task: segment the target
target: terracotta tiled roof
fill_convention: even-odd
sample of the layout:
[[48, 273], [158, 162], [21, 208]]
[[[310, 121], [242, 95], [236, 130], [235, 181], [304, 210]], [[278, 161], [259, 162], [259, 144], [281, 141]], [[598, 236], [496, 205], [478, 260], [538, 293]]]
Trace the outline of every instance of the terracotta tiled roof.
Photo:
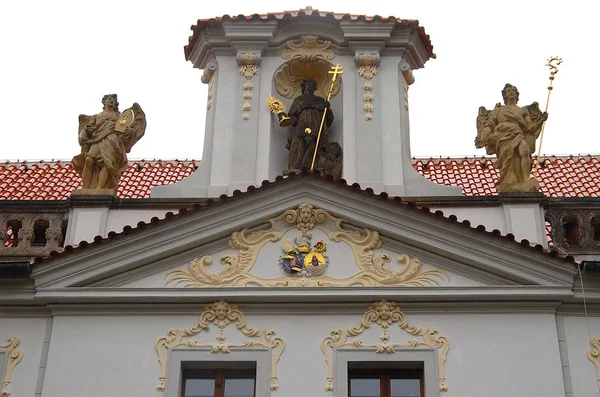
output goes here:
[[[63, 200], [68, 198], [72, 190], [81, 187], [81, 180], [69, 162], [12, 162], [0, 163], [0, 199], [9, 200]], [[600, 197], [600, 156], [576, 156], [547, 157], [539, 171], [540, 189], [547, 197]], [[497, 172], [493, 167], [493, 158], [465, 158], [433, 159], [413, 159], [413, 166], [419, 173], [439, 184], [462, 186], [464, 196], [474, 196], [497, 195], [495, 184]], [[196, 168], [196, 161], [141, 161], [131, 162], [120, 183], [117, 194], [119, 198], [148, 198], [152, 187], [176, 182], [190, 175]]]
[[409, 207], [425, 216], [435, 217], [447, 222], [453, 223], [470, 230], [476, 231], [491, 237], [503, 239], [533, 252], [561, 260], [571, 264], [576, 264], [573, 256], [561, 254], [558, 250], [554, 248], [547, 250], [540, 244], [533, 245], [526, 239], [517, 242], [512, 232], [504, 235], [497, 229], [488, 231], [484, 225], [472, 226], [469, 220], [465, 220], [460, 223], [455, 215], [445, 216], [441, 210], [432, 211], [427, 207], [418, 207], [415, 202], [406, 201], [399, 197], [391, 197], [385, 192], [376, 195], [371, 188], [362, 189], [360, 185], [356, 183], [350, 185], [343, 179], [336, 179], [331, 176], [322, 175], [319, 171], [304, 170], [297, 174], [292, 172], [288, 177], [278, 176], [273, 182], [264, 180], [260, 187], [249, 186], [245, 192], [235, 190], [231, 196], [223, 195], [214, 199], [206, 199], [194, 204], [191, 208], [181, 208], [177, 214], [168, 211], [164, 218], [153, 217], [149, 222], [138, 222], [136, 227], [126, 225], [120, 233], [112, 231], [108, 233], [107, 237], [97, 236], [91, 241], [82, 241], [76, 246], [67, 245], [61, 252], [53, 251], [46, 257], [36, 257], [33, 262], [38, 265], [64, 255], [68, 255], [81, 250], [125, 237], [130, 234], [142, 232], [149, 227], [155, 227], [184, 216], [207, 210], [213, 207], [223, 205], [260, 190], [269, 189], [276, 185], [303, 178], [321, 178], [329, 182], [372, 197], [378, 199]]
[[[81, 178], [74, 170], [70, 162], [40, 162], [0, 163], [0, 199], [9, 200], [63, 200], [69, 198], [73, 189], [81, 188]], [[149, 198], [152, 187], [176, 182], [190, 175], [196, 168], [195, 161], [143, 161], [132, 161], [123, 175], [117, 191], [117, 196], [121, 198]]]
[[[540, 190], [546, 197], [600, 197], [600, 155], [586, 155], [584, 156], [551, 156], [543, 157], [538, 172], [538, 178]], [[498, 194], [495, 184], [498, 177], [498, 172], [493, 165], [495, 158], [481, 158], [413, 159], [413, 166], [418, 172], [434, 182], [446, 185], [456, 185], [463, 188], [463, 196], [486, 196]]]
[[343, 13], [337, 13], [317, 10], [307, 7], [308, 8], [298, 10], [264, 14], [242, 15], [235, 16], [225, 15], [218, 17], [206, 19], [199, 19], [196, 24], [191, 26], [193, 33], [189, 38], [188, 43], [184, 48], [186, 60], [189, 60], [189, 56], [196, 42], [199, 38], [203, 29], [210, 27], [219, 25], [224, 21], [284, 20], [295, 18], [305, 18], [313, 20], [335, 20], [339, 21], [346, 20], [354, 20], [372, 22], [394, 22], [399, 25], [404, 25], [418, 28], [418, 34], [430, 57], [435, 58], [431, 41], [424, 28], [420, 26], [418, 20], [399, 19], [393, 16], [383, 17], [378, 15], [371, 16]]

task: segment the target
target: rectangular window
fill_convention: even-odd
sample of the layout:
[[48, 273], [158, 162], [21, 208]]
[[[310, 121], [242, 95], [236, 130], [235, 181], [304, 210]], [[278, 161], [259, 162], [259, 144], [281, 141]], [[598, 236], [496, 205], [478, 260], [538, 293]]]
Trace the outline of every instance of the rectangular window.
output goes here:
[[349, 363], [348, 382], [348, 397], [424, 397], [424, 374], [422, 362], [419, 369], [419, 363], [408, 364], [406, 368], [388, 367], [381, 367], [382, 362], [370, 363], [360, 362], [362, 363]]
[[210, 368], [188, 369], [183, 370], [183, 392], [182, 397], [255, 397], [256, 383], [256, 363], [219, 363], [211, 362]]

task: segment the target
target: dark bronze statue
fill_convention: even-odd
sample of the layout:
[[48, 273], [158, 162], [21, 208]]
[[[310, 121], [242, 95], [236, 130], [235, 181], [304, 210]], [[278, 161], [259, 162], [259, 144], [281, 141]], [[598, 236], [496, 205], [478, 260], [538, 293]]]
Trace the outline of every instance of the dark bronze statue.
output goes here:
[[[320, 128], [322, 123], [320, 139], [314, 169], [339, 178], [341, 174], [341, 164], [342, 150], [340, 145], [336, 142], [330, 142], [327, 137], [329, 128], [333, 122], [334, 115], [330, 108], [330, 103], [323, 98], [314, 94], [317, 87], [316, 81], [310, 77], [301, 82], [302, 94], [294, 99], [288, 114], [278, 112], [281, 127], [293, 127], [293, 134], [289, 139], [286, 147], [289, 151], [288, 172], [297, 172], [304, 168], [311, 168]], [[325, 116], [323, 121], [324, 112]]]

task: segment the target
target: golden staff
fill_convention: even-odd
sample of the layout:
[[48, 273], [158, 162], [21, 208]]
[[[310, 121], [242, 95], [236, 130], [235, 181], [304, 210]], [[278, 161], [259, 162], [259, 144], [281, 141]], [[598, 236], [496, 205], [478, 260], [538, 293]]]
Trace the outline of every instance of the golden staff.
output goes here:
[[[338, 73], [339, 75], [343, 74], [343, 69], [339, 63], [334, 66], [331, 66], [328, 73], [333, 75], [327, 99], [327, 101], [331, 101], [330, 100]], [[326, 115], [328, 108], [325, 108], [323, 114], [319, 129], [314, 153], [311, 166], [311, 171], [313, 171], [321, 135]]]
[[[549, 80], [547, 100], [544, 113], [545, 111], [547, 114], [549, 104], [550, 96], [553, 89], [553, 82], [555, 74], [558, 72], [558, 67], [562, 62], [562, 58], [556, 57], [551, 57], [548, 61], [547, 66], [551, 69], [550, 73]], [[540, 135], [540, 143], [538, 149], [536, 166], [534, 174], [534, 179], [537, 179], [538, 170], [539, 168], [541, 151], [544, 133], [545, 121], [542, 124]]]

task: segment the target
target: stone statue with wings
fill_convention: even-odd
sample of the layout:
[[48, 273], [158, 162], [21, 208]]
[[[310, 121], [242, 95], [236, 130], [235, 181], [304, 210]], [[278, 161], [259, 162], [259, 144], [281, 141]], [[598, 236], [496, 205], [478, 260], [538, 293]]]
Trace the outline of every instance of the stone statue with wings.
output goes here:
[[83, 182], [83, 189], [104, 190], [115, 191], [122, 174], [127, 167], [127, 154], [133, 146], [144, 134], [146, 126], [145, 115], [140, 106], [136, 103], [130, 108], [122, 112], [118, 110], [117, 94], [110, 94], [103, 97], [102, 102], [104, 106], [101, 113], [91, 116], [79, 115], [79, 127], [78, 140], [81, 147], [81, 153], [73, 158], [73, 167], [81, 175]]
[[538, 190], [537, 182], [529, 177], [532, 166], [532, 156], [535, 150], [535, 143], [541, 131], [542, 126], [548, 117], [547, 113], [541, 111], [537, 102], [527, 106], [521, 107], [517, 106], [519, 93], [516, 87], [510, 84], [506, 84], [502, 92], [505, 105], [498, 103], [493, 110], [489, 111], [484, 107], [480, 107], [477, 119], [477, 136], [475, 140], [475, 147], [480, 148], [485, 147], [487, 154], [495, 154], [497, 158], [495, 165], [499, 172], [497, 187], [500, 192], [534, 192]]

